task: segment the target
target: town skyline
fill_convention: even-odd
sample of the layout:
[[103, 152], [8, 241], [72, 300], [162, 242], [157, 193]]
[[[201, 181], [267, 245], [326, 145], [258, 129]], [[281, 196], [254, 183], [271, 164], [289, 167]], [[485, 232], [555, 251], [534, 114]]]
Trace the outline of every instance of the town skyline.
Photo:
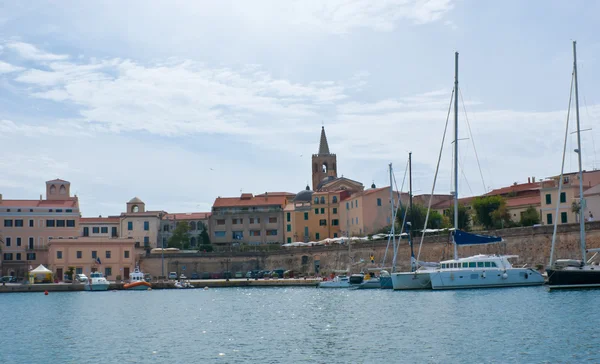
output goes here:
[[[236, 13], [226, 4], [179, 4], [176, 8], [160, 2], [147, 6], [140, 2], [107, 8], [94, 4], [73, 4], [67, 9], [52, 7], [50, 3], [6, 4], [0, 22], [0, 140], [6, 148], [0, 161], [5, 173], [0, 180], [0, 191], [6, 199], [36, 199], [44, 182], [58, 177], [72, 182], [85, 216], [119, 215], [125, 202], [138, 195], [150, 208], [176, 212], [209, 211], [216, 197], [239, 196], [241, 191], [257, 194], [275, 190], [296, 193], [310, 183], [311, 154], [317, 153], [320, 128], [325, 125], [331, 151], [337, 155], [340, 174], [366, 185], [389, 186], [387, 164], [392, 162], [400, 186], [409, 150], [413, 152], [414, 194], [426, 194], [430, 192], [454, 76], [453, 52], [460, 52], [460, 88], [473, 137], [469, 136], [462, 100], [460, 107], [460, 141], [461, 173], [459, 196], [473, 196], [534, 177], [540, 180], [559, 173], [571, 68], [571, 40], [578, 40], [582, 129], [593, 129], [582, 134], [584, 169], [597, 168], [595, 141], [599, 132], [592, 128], [600, 114], [599, 94], [591, 87], [599, 81], [600, 44], [594, 39], [595, 19], [599, 4], [576, 1], [566, 5], [559, 1], [497, 4], [447, 0], [428, 3], [394, 1], [380, 5], [359, 1], [345, 4], [343, 12], [334, 3], [302, 2], [285, 7], [268, 1], [238, 6]], [[448, 134], [435, 193], [449, 194], [451, 153]], [[471, 142], [475, 142], [485, 182], [481, 181]], [[566, 170], [576, 171], [575, 154], [569, 153]], [[534, 22], [525, 14], [539, 13]], [[111, 30], [100, 25], [111, 22]]]

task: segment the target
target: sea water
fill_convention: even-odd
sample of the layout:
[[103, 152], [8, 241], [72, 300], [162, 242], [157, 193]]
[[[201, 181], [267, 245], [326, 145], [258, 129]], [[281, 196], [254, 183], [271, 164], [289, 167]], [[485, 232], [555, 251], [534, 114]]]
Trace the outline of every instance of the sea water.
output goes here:
[[410, 291], [297, 288], [238, 288], [101, 292], [37, 293], [0, 294], [0, 363], [417, 363], [567, 363], [600, 362], [600, 290], [560, 291], [548, 292], [545, 287], [444, 291]]

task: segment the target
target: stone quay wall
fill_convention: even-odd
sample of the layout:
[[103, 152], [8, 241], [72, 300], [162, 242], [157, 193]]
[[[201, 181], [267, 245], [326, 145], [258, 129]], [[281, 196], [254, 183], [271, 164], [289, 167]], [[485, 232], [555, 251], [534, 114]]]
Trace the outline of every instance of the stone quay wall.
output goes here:
[[[193, 273], [230, 271], [235, 272], [253, 270], [287, 269], [310, 275], [315, 273], [315, 264], [319, 266], [320, 273], [328, 274], [335, 270], [346, 270], [350, 263], [352, 272], [378, 267], [385, 254], [386, 258], [384, 266], [391, 266], [393, 253], [391, 245], [386, 255], [387, 240], [352, 243], [350, 252], [347, 245], [340, 245], [286, 248], [274, 252], [188, 253], [164, 254], [164, 262], [159, 254], [149, 254], [142, 256], [140, 264], [143, 271], [156, 277], [161, 275], [163, 263], [165, 275], [170, 272], [185, 273], [188, 277]], [[458, 247], [459, 256], [468, 256], [478, 254], [507, 254], [520, 256], [512, 260], [515, 266], [526, 265], [530, 267], [545, 266], [549, 263], [553, 226], [537, 226], [489, 231], [480, 233], [503, 236], [504, 242], [490, 245]], [[423, 243], [419, 259], [423, 261], [437, 262], [452, 258], [453, 248], [449, 233], [426, 237]], [[558, 225], [555, 258], [580, 258], [579, 241], [579, 224]], [[600, 248], [600, 222], [587, 222], [586, 227], [586, 236], [587, 248]], [[397, 257], [398, 270], [409, 270], [410, 248], [406, 239], [401, 242]], [[415, 257], [418, 253], [420, 236], [414, 238]], [[370, 262], [370, 255], [374, 255], [375, 265]]]

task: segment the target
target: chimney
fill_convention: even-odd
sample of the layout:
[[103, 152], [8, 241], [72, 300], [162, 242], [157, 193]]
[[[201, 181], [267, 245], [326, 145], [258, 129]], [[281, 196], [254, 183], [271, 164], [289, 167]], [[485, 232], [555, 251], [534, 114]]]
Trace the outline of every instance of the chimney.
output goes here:
[[531, 177], [528, 177], [528, 183], [531, 183]]
[[43, 200], [42, 195], [41, 193], [40, 195], [40, 201], [42, 201]]
[[265, 200], [268, 200], [268, 192], [265, 192]]
[[536, 181], [535, 177], [532, 177], [532, 182], [535, 183]]
[[2, 204], [2, 194], [0, 194], [0, 204]]

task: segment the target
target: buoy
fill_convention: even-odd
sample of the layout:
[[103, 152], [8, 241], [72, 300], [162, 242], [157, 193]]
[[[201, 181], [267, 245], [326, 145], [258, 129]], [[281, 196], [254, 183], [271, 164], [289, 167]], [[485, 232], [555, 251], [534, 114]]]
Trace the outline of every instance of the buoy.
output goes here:
[[508, 274], [507, 273], [503, 273], [502, 276], [503, 279], [507, 279], [508, 278]]
[[208, 286], [206, 286], [205, 285], [204, 290], [208, 290]]
[[48, 291], [46, 289], [44, 292], [45, 295], [48, 295]]

